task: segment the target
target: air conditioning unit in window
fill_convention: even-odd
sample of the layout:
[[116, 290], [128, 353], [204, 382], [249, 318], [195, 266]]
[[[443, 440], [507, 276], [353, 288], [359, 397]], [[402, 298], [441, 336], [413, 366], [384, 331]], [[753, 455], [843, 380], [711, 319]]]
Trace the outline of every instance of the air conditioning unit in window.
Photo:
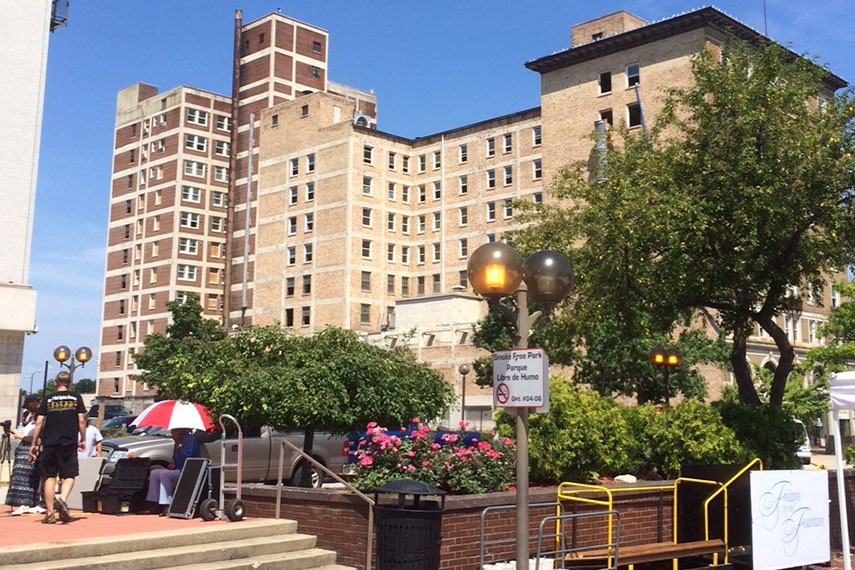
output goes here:
[[370, 125], [370, 118], [359, 111], [355, 111], [353, 119], [353, 124], [357, 126], [368, 128]]

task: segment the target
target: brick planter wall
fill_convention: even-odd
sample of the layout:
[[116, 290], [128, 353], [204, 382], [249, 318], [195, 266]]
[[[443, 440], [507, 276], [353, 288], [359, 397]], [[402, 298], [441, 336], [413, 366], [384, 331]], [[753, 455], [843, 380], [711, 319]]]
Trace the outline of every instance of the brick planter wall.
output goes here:
[[[318, 547], [337, 551], [338, 563], [364, 570], [372, 570], [376, 553], [372, 545], [372, 568], [366, 568], [366, 548], [368, 537], [368, 505], [356, 496], [340, 490], [283, 488], [280, 517], [298, 520], [298, 531], [318, 536]], [[479, 495], [447, 496], [442, 523], [441, 570], [473, 570], [479, 567], [479, 559], [481, 514], [486, 507], [515, 504], [515, 495], [512, 491]], [[671, 540], [671, 493], [644, 489], [637, 492], [615, 494], [615, 508], [621, 515], [621, 543], [625, 545], [642, 544]], [[487, 563], [515, 558], [515, 510], [492, 511], [486, 522]], [[565, 537], [568, 545], [580, 546], [601, 544], [604, 539], [604, 518], [582, 518], [574, 525], [568, 523]], [[249, 517], [273, 517], [275, 513], [275, 487], [245, 486], [241, 492]], [[833, 471], [829, 471], [829, 484], [832, 550], [841, 549], [836, 483]], [[530, 512], [530, 552], [534, 557], [539, 524], [543, 518], [555, 514], [555, 507], [531, 507]], [[850, 527], [855, 526], [855, 470], [844, 470]], [[556, 495], [556, 488], [530, 490], [530, 503], [554, 503]], [[585, 506], [583, 510], [590, 512], [604, 510], [597, 506]]]

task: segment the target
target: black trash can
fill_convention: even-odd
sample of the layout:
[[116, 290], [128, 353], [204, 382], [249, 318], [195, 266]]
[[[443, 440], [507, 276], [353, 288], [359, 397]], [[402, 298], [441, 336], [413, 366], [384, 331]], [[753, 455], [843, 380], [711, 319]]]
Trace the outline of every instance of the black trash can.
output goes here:
[[[391, 482], [375, 489], [376, 559], [376, 570], [439, 570], [441, 534], [441, 521], [444, 510], [445, 492], [422, 482], [408, 479]], [[381, 502], [380, 494], [397, 495], [395, 502]], [[423, 500], [428, 496], [439, 497], [439, 500]]]

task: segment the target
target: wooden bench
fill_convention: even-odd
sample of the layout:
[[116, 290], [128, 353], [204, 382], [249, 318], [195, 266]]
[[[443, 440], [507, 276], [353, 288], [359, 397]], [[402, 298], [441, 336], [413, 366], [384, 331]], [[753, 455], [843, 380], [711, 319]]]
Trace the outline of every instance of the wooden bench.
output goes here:
[[614, 556], [617, 550], [617, 564], [623, 566], [697, 556], [706, 555], [725, 552], [725, 543], [719, 539], [677, 543], [657, 543], [609, 548], [590, 550], [578, 550], [567, 554], [565, 559], [569, 561], [586, 562], [597, 560], [604, 560]]

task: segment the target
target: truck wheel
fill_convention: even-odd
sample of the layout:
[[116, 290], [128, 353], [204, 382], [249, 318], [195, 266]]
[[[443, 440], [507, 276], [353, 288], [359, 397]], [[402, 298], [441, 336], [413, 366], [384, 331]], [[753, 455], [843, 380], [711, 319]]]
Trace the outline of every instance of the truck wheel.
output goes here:
[[209, 498], [202, 501], [199, 508], [200, 512], [200, 516], [202, 520], [207, 522], [212, 521], [217, 517], [216, 512], [218, 504], [217, 499]]
[[297, 466], [291, 481], [292, 486], [307, 488], [318, 488], [322, 487], [324, 475], [322, 471], [308, 462], [302, 461]]
[[233, 522], [239, 521], [243, 519], [245, 515], [245, 506], [242, 500], [236, 499], [227, 503], [225, 509], [225, 513], [228, 519]]

